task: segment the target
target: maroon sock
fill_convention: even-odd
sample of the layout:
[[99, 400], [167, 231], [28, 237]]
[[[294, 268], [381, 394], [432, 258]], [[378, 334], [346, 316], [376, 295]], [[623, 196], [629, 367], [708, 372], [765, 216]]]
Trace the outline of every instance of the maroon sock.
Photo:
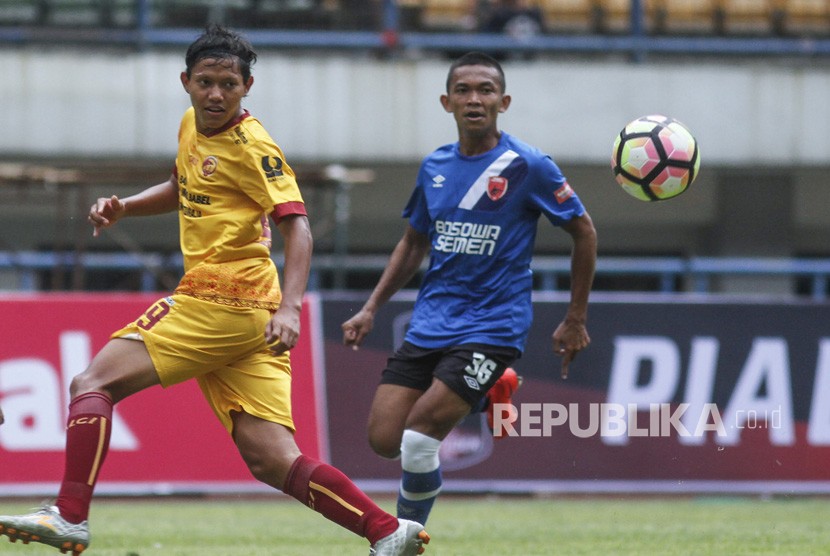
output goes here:
[[88, 518], [90, 504], [95, 484], [102, 464], [106, 456], [110, 440], [113, 405], [111, 400], [102, 393], [92, 392], [77, 397], [70, 403], [66, 437], [66, 447], [64, 476], [56, 503], [62, 517], [71, 523], [78, 523]]
[[367, 539], [372, 544], [394, 532], [399, 525], [396, 518], [379, 507], [344, 474], [336, 468], [301, 454], [293, 464], [286, 479], [283, 491], [339, 525]]

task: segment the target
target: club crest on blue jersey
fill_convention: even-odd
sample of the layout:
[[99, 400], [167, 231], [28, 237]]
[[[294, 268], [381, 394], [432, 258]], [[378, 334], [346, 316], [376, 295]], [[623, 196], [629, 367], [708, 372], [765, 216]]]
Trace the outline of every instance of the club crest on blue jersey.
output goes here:
[[[494, 163], [482, 174], [470, 188], [460, 204], [460, 208], [466, 208], [479, 211], [497, 211], [514, 195], [523, 187], [523, 183], [528, 173], [527, 161], [522, 157], [511, 151], [509, 151], [498, 160], [504, 161], [504, 166], [500, 167]], [[514, 155], [507, 158], [507, 154]]]
[[493, 201], [497, 201], [506, 194], [508, 187], [508, 179], [502, 176], [491, 176], [488, 181], [487, 188], [487, 196]]

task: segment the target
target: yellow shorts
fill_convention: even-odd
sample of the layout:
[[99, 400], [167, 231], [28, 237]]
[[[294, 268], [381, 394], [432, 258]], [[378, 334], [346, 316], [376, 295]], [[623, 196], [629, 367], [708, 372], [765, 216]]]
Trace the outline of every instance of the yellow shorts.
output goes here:
[[278, 423], [294, 430], [291, 409], [291, 371], [289, 353], [274, 355], [265, 343], [264, 332], [271, 315], [267, 309], [227, 306], [184, 295], [173, 295], [158, 300], [137, 320], [112, 334], [112, 338], [137, 338], [136, 333], [145, 343], [164, 388], [195, 377], [210, 405], [228, 432], [232, 432], [231, 411], [242, 411], [265, 420]]

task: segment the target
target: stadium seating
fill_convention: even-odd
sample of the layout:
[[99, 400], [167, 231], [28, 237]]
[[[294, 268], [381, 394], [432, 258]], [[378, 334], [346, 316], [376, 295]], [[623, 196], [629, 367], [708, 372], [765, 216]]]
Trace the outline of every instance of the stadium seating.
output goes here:
[[774, 0], [719, 0], [716, 9], [716, 30], [723, 34], [738, 35], [750, 34], [755, 35], [770, 35], [773, 30]]
[[131, 26], [135, 24], [135, 2], [131, 0], [1, 0], [0, 5], [0, 25], [37, 25], [60, 26], [93, 27]]
[[[598, 30], [603, 33], [622, 33], [629, 32], [631, 28], [631, 4], [630, 0], [595, 0], [598, 8], [600, 24]], [[653, 0], [642, 0], [643, 13], [645, 17], [644, 30], [650, 26], [651, 15], [653, 11]]]
[[202, 27], [209, 21], [219, 21], [234, 24], [243, 23], [249, 17], [241, 15], [246, 13], [252, 17], [256, 7], [246, 0], [226, 0], [218, 1], [212, 0], [172, 0], [165, 2], [154, 0], [151, 4], [154, 13], [158, 19], [159, 25], [177, 27]]
[[425, 31], [469, 31], [474, 29], [476, 25], [476, 0], [421, 0], [420, 24]]
[[[631, 0], [541, 0], [541, 5], [545, 14], [549, 29], [555, 30], [563, 25], [570, 29], [616, 34], [629, 32], [631, 28]], [[714, 34], [716, 30], [717, 3], [721, 0], [642, 0], [643, 30], [648, 33], [659, 34]]]
[[654, 0], [653, 4], [654, 20], [654, 33], [659, 34], [714, 34], [716, 30], [716, 0]]
[[777, 33], [782, 35], [799, 36], [830, 36], [830, 0], [777, 0], [774, 11], [774, 24]]
[[[311, 27], [324, 28], [333, 9], [337, 9], [347, 15], [354, 16], [361, 10], [354, 0], [151, 0], [149, 4], [149, 21], [152, 26], [186, 27], [202, 27], [209, 21], [219, 21], [240, 27], [305, 28]], [[0, 0], [0, 25], [13, 25], [69, 27], [134, 27], [137, 23], [137, 0]], [[355, 0], [362, 5], [369, 5], [372, 0]], [[376, 6], [371, 6], [371, 11], [376, 12]]]
[[0, 25], [13, 25], [34, 24], [38, 18], [38, 8], [34, 2], [21, 2], [6, 0], [0, 1]]
[[[830, 0], [641, 0], [644, 33], [658, 35], [785, 36], [830, 37]], [[221, 21], [237, 27], [276, 29], [319, 29], [364, 30], [379, 29], [383, 6], [381, 0], [149, 0], [148, 23], [155, 27], [201, 27], [209, 21]], [[44, 26], [70, 28], [106, 27], [127, 28], [136, 26], [138, 0], [0, 0], [0, 26]], [[529, 5], [542, 11], [546, 32], [621, 34], [631, 31], [631, 0], [526, 0]], [[500, 0], [398, 0], [400, 28], [405, 31], [450, 32], [468, 32], [476, 29], [481, 22], [479, 18]]]
[[538, 5], [542, 13], [546, 29], [550, 32], [556, 32], [560, 31], [591, 32], [597, 31], [599, 27], [598, 14], [596, 0], [540, 0]]

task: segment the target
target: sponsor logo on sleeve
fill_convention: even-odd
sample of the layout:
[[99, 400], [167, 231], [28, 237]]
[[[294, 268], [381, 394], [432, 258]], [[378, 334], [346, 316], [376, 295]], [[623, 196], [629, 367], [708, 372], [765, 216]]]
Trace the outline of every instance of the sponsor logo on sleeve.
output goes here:
[[268, 179], [272, 179], [283, 175], [282, 167], [284, 162], [277, 156], [263, 156], [261, 160], [261, 167]]
[[573, 196], [574, 192], [570, 185], [565, 181], [559, 188], [555, 190], [554, 195], [557, 203], [562, 204]]

